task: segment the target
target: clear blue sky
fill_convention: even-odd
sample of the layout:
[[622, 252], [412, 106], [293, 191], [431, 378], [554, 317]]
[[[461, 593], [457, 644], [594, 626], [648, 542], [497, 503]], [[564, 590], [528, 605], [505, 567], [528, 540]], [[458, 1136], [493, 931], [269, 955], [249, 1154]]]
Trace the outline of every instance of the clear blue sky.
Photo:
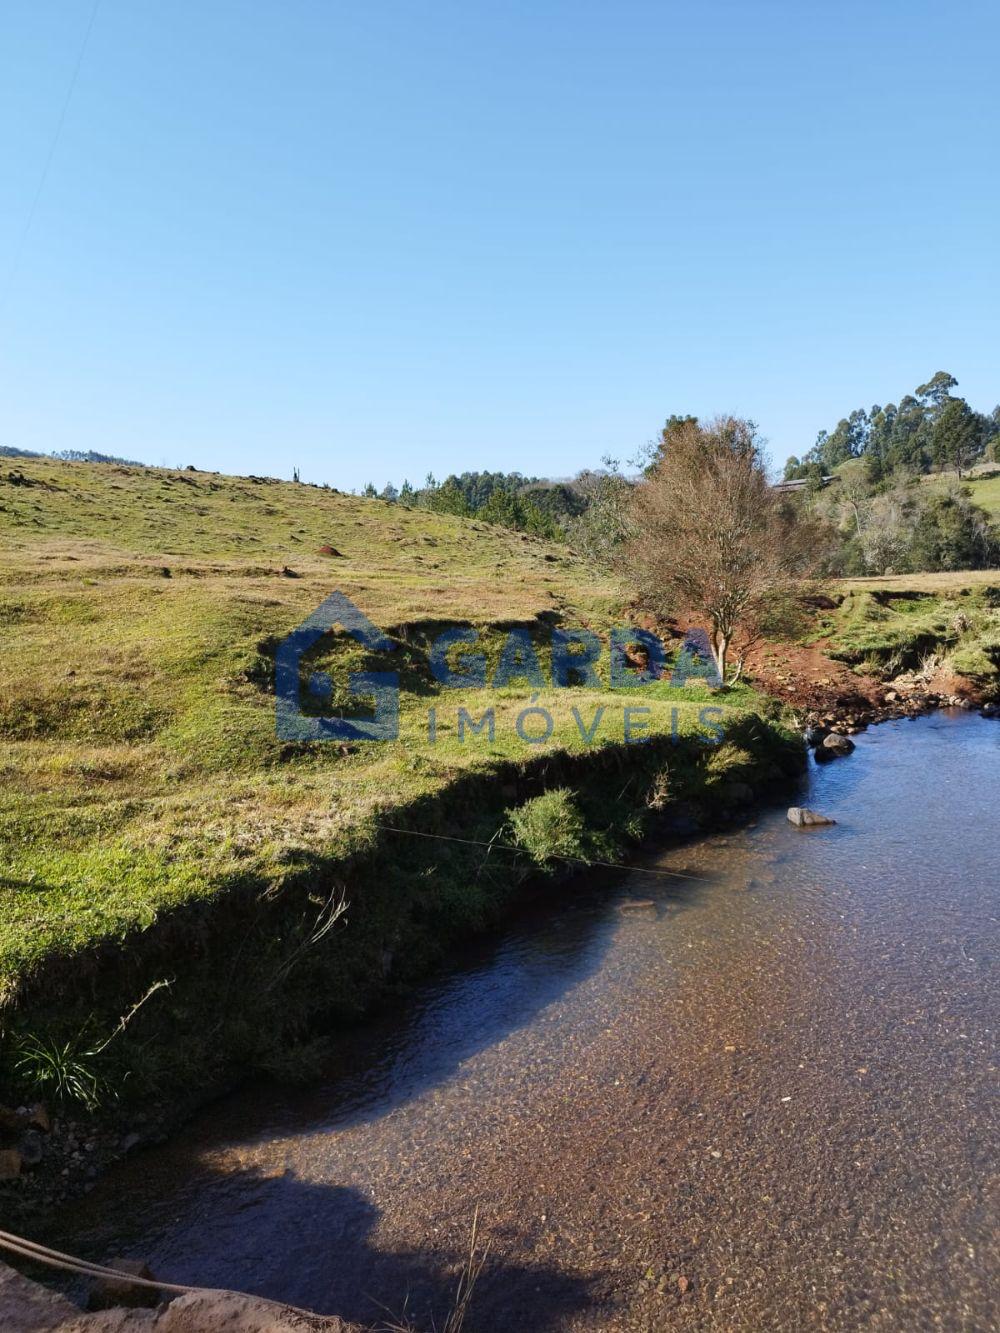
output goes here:
[[478, 467], [565, 476], [608, 453], [629, 457], [672, 412], [737, 412], [757, 419], [779, 462], [855, 406], [896, 399], [941, 368], [953, 372], [972, 405], [989, 411], [1000, 398], [997, 315], [1000, 304], [1000, 9], [992, 0], [943, 6], [916, 0], [643, 3], [579, 0], [101, 0], [59, 135], [57, 128], [92, 10], [92, 0], [3, 0], [0, 20], [0, 442], [35, 449], [90, 448], [171, 464], [321, 479], [345, 488]]

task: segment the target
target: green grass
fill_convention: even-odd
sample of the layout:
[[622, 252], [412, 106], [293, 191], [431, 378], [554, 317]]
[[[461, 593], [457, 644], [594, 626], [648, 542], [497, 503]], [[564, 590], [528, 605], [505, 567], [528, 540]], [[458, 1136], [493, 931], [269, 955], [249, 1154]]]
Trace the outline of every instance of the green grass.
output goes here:
[[[294, 930], [286, 916], [246, 925], [259, 968], [266, 962], [281, 974], [336, 868], [358, 864], [380, 847], [381, 826], [450, 809], [492, 838], [511, 803], [480, 784], [519, 768], [544, 773], [550, 756], [571, 759], [603, 748], [613, 757], [623, 748], [625, 706], [649, 708], [643, 719], [653, 736], [706, 737], [705, 706], [721, 706], [724, 725], [736, 728], [765, 709], [747, 686], [717, 697], [696, 684], [674, 691], [664, 683], [626, 692], [592, 688], [538, 690], [533, 702], [553, 716], [552, 736], [527, 746], [516, 734], [517, 719], [533, 693], [527, 681], [496, 692], [442, 690], [431, 675], [426, 650], [442, 622], [466, 621], [479, 629], [492, 669], [510, 624], [527, 626], [547, 670], [546, 645], [552, 623], [606, 630], [617, 621], [620, 587], [562, 547], [473, 521], [356, 498], [305, 485], [179, 471], [23, 459], [0, 473], [0, 629], [8, 649], [0, 663], [0, 1004], [10, 1016], [30, 1012], [42, 992], [81, 1011], [93, 1001], [107, 1021], [168, 972], [186, 965], [158, 943], [183, 920], [185, 949], [224, 949], [229, 921], [203, 915], [221, 902], [232, 912], [231, 930], [285, 896], [297, 905]], [[396, 640], [403, 702], [397, 741], [344, 747], [283, 742], [274, 735], [273, 647], [334, 589], [345, 593]], [[404, 907], [356, 902], [351, 924], [355, 954], [340, 961], [346, 975], [385, 951], [385, 940], [399, 934], [392, 912], [449, 915], [448, 894], [467, 893], [456, 917], [488, 910], [470, 907], [472, 890], [452, 888], [440, 860], [401, 853], [387, 863], [383, 880], [408, 875]], [[310, 664], [340, 679], [367, 663], [364, 651], [344, 635], [327, 635]], [[698, 779], [713, 782], [748, 766], [746, 748], [722, 745], [713, 750]], [[169, 1022], [198, 1025], [198, 1007], [219, 1004], [178, 983]], [[97, 949], [125, 971], [109, 999], [90, 978]], [[494, 740], [469, 732], [461, 742], [459, 709], [475, 719], [494, 709]], [[428, 741], [428, 708], [437, 710], [436, 743]], [[591, 742], [579, 733], [604, 708]], [[235, 1017], [225, 1041], [237, 1048]], [[77, 976], [73, 958], [90, 959]]]
[[1000, 474], [987, 478], [975, 478], [969, 483], [974, 502], [986, 510], [994, 521], [1000, 520]]
[[1000, 574], [996, 571], [963, 571], [954, 573], [905, 575], [842, 581], [843, 602], [821, 618], [812, 637], [826, 640], [832, 655], [863, 669], [889, 678], [905, 670], [952, 671], [992, 690], [1000, 680]]
[[[987, 512], [994, 522], [1000, 520], [1000, 468], [992, 475], [973, 475], [963, 477], [961, 483], [970, 490], [973, 501]], [[937, 489], [943, 489], [956, 483], [958, 477], [953, 473], [927, 475], [922, 483]]]

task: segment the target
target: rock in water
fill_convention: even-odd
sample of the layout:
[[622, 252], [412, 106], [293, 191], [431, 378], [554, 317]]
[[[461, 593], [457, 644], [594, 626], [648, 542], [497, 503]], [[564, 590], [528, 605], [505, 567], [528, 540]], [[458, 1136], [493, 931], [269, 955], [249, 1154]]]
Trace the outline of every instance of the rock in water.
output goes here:
[[855, 750], [855, 744], [848, 736], [835, 733], [831, 733], [822, 741], [822, 748], [836, 755], [847, 755]]
[[835, 825], [836, 821], [809, 809], [800, 807], [790, 807], [787, 813], [787, 820], [797, 827], [828, 826]]

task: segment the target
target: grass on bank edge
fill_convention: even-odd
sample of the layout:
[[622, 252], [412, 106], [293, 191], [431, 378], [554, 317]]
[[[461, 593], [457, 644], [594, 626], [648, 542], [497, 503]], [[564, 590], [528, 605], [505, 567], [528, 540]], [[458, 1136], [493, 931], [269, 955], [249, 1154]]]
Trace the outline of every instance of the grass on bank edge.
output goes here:
[[990, 695], [1000, 690], [1000, 571], [959, 571], [951, 573], [844, 580], [840, 586], [844, 594], [839, 606], [821, 615], [811, 637], [826, 640], [831, 654], [864, 672], [890, 679], [904, 671], [919, 671], [929, 678], [938, 671], [953, 672], [968, 679]]

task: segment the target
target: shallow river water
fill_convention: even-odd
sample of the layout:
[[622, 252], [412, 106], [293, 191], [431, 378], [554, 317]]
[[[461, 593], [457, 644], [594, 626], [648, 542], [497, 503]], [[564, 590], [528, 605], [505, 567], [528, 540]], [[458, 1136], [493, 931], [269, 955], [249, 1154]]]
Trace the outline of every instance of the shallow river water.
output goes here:
[[247, 1090], [207, 1109], [174, 1143], [138, 1154], [102, 1182], [68, 1221], [64, 1239], [90, 1254], [142, 1254], [163, 1279], [252, 1291], [362, 1321], [407, 1316], [420, 1328], [441, 1325], [476, 1206], [492, 1251], [466, 1329], [987, 1330], [998, 1328], [997, 1089], [1000, 725], [963, 712], [945, 713], [871, 729], [850, 758], [811, 770], [806, 802], [839, 820], [834, 829], [796, 830], [776, 808], [745, 828], [672, 849], [643, 863], [697, 877], [675, 880], [636, 873], [529, 913], [417, 993], [403, 1018], [371, 1024], [345, 1040], [325, 1083], [308, 1091]]

